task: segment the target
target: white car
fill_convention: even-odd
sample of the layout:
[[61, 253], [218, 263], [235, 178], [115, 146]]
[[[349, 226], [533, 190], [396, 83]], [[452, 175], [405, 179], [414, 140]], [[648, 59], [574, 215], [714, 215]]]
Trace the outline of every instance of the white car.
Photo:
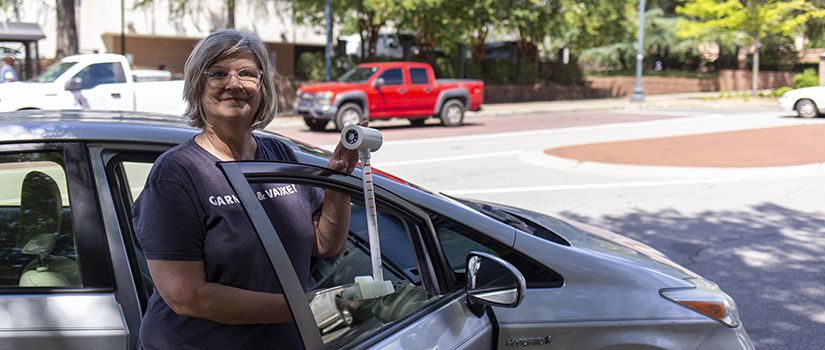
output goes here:
[[815, 87], [809, 87], [791, 90], [784, 93], [778, 101], [781, 109], [784, 111], [795, 111], [799, 117], [808, 118], [819, 117], [821, 113], [821, 106], [825, 106], [825, 86], [817, 86]]

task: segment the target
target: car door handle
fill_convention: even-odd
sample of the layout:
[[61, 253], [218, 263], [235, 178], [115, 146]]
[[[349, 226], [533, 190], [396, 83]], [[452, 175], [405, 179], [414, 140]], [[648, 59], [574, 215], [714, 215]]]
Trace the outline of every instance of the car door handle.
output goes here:
[[121, 94], [119, 93], [113, 93], [110, 95], [114, 98], [119, 99], [121, 98]]
[[430, 93], [428, 92], [432, 92], [432, 89], [430, 88], [427, 88], [423, 91]]
[[407, 92], [407, 90], [405, 89], [401, 89], [397, 91], [402, 94], [403, 94]]

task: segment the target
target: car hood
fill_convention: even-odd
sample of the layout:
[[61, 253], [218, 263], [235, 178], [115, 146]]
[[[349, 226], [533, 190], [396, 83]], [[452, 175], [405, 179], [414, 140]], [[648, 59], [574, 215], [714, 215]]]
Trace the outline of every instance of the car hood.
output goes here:
[[322, 83], [306, 85], [300, 87], [300, 91], [308, 93], [314, 93], [326, 91], [338, 92], [347, 90], [351, 90], [354, 85], [361, 85], [356, 83], [334, 82], [328, 83]]
[[571, 246], [609, 259], [621, 260], [633, 265], [667, 274], [680, 279], [701, 277], [695, 273], [679, 265], [671, 260], [661, 252], [639, 241], [609, 231], [571, 220], [562, 219], [523, 209], [486, 203], [500, 208], [512, 214], [527, 220], [548, 230], [559, 236]]

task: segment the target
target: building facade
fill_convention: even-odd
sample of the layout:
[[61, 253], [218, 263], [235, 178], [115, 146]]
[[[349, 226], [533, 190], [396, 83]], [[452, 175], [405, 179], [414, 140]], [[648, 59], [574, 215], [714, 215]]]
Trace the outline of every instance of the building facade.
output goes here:
[[[75, 6], [80, 53], [125, 53], [138, 67], [155, 67], [162, 60], [172, 72], [181, 71], [186, 58], [196, 42], [215, 30], [227, 28], [227, 0], [189, 0], [185, 11], [171, 13], [169, 0], [155, 0], [149, 4], [137, 7], [138, 0], [76, 0]], [[256, 33], [274, 49], [277, 68], [282, 75], [289, 76], [294, 73], [294, 62], [301, 52], [322, 50], [326, 42], [326, 34], [323, 27], [312, 27], [293, 20], [292, 3], [288, 1], [268, 0], [235, 0], [235, 29]], [[54, 0], [29, 0], [23, 2], [20, 9], [3, 14], [6, 21], [39, 23], [47, 37], [37, 44], [40, 57], [49, 58], [56, 56], [57, 18]]]

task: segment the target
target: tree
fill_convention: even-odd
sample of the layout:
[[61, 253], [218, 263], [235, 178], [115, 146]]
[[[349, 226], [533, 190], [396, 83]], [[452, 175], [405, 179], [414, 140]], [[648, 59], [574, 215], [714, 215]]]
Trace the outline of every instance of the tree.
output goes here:
[[[376, 60], [376, 46], [381, 29], [393, 18], [400, 18], [400, 7], [395, 1], [389, 0], [337, 0], [330, 3], [333, 22], [340, 22], [341, 27], [346, 28], [346, 31], [358, 33], [360, 37], [361, 51], [369, 62]], [[292, 0], [295, 18], [302, 18], [314, 25], [321, 25], [325, 19], [325, 2], [318, 0]]]
[[0, 0], [0, 7], [6, 15], [7, 18], [12, 17], [8, 15], [10, 10], [13, 16], [17, 22], [21, 21], [20, 7], [22, 6], [22, 0]]
[[550, 34], [560, 34], [560, 31], [563, 26], [563, 14], [571, 4], [561, 0], [512, 0], [507, 26], [518, 33], [520, 39], [518, 45], [522, 57], [532, 61], [534, 72], [538, 72], [539, 60], [538, 45]]
[[[699, 40], [689, 40], [679, 39], [676, 34], [677, 28], [676, 23], [678, 18], [665, 16], [665, 11], [659, 8], [649, 8], [645, 13], [645, 21], [643, 49], [648, 68], [652, 66], [651, 62], [660, 61], [667, 67], [692, 69], [697, 67], [686, 67], [691, 63], [698, 64], [699, 58], [698, 48]], [[621, 70], [627, 70], [635, 67], [637, 50], [637, 38], [633, 37], [626, 40], [608, 45], [584, 50], [580, 56], [583, 60], [602, 67], [616, 67]]]
[[772, 0], [727, 0], [720, 2], [716, 0], [686, 0], [685, 5], [677, 7], [676, 12], [688, 17], [679, 19], [678, 24], [679, 28], [678, 35], [684, 38], [692, 38], [718, 40], [721, 33], [727, 34], [729, 38], [744, 37], [744, 42], [750, 46], [753, 53], [752, 68], [752, 94], [756, 96], [758, 87], [759, 53], [762, 41], [768, 33], [773, 33], [788, 36], [799, 33], [805, 29], [804, 25], [809, 19], [825, 17], [825, 10], [817, 8], [805, 0], [790, 0], [786, 1]]
[[77, 54], [79, 45], [78, 40], [75, 12], [75, 0], [56, 0], [57, 24], [57, 38], [56, 42], [57, 46], [55, 57], [59, 59], [65, 56]]

